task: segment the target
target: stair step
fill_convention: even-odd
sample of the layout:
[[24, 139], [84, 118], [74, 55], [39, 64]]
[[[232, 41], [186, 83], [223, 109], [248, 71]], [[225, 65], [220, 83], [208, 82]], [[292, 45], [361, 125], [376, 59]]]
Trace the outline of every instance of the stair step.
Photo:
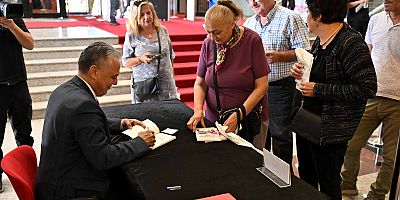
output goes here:
[[[31, 96], [32, 102], [48, 101], [49, 98], [51, 94], [58, 86], [59, 85], [49, 85], [47, 86], [42, 86], [30, 87], [29, 89]], [[130, 89], [131, 80], [119, 80], [117, 85], [113, 85], [112, 88], [108, 91], [107, 95], [109, 95], [130, 94], [131, 90]]]
[[[131, 94], [122, 94], [120, 95], [112, 95], [108, 96], [108, 95], [102, 97], [98, 97], [99, 102], [101, 107], [106, 107], [111, 106], [122, 105], [131, 104]], [[33, 102], [32, 105], [33, 110], [32, 119], [37, 119], [44, 118], [45, 113], [48, 101], [43, 101], [41, 102]]]
[[175, 52], [175, 56], [174, 63], [194, 62], [198, 62], [200, 54], [200, 51], [187, 51], [183, 52]]
[[175, 78], [176, 86], [179, 88], [193, 87], [194, 85], [195, 80], [197, 76], [196, 74], [187, 74], [183, 75], [176, 75]]
[[170, 35], [170, 37], [171, 41], [175, 42], [176, 41], [203, 41], [207, 36], [206, 32], [205, 34], [201, 33], [202, 34], [189, 34], [191, 35], [185, 34], [178, 34]]
[[189, 87], [185, 88], [178, 88], [178, 93], [180, 94], [180, 98], [182, 102], [185, 102], [194, 101], [194, 88], [192, 87]]
[[85, 45], [87, 46], [92, 43], [97, 41], [101, 41], [111, 45], [117, 45], [118, 43], [118, 37], [110, 34], [112, 36], [106, 37], [99, 37], [91, 38], [93, 37], [87, 38], [41, 38], [35, 39], [35, 48], [52, 47], [56, 47], [75, 46], [80, 46]]
[[27, 73], [47, 72], [62, 71], [69, 71], [78, 69], [78, 57], [74, 57], [76, 58], [66, 58], [52, 59], [32, 60], [26, 60], [25, 62]]
[[197, 70], [198, 62], [191, 62], [187, 63], [174, 63], [174, 71], [175, 75], [190, 74], [196, 74]]
[[[27, 73], [28, 79], [28, 84], [30, 87], [39, 86], [54, 85], [58, 85], [70, 79], [77, 74], [77, 68], [76, 70], [70, 71], [50, 72], [49, 72]], [[130, 79], [131, 75], [131, 70], [127, 68], [121, 68], [120, 71], [119, 80], [126, 80]]]
[[175, 52], [190, 51], [200, 51], [203, 43], [203, 41], [174, 41], [176, 42], [172, 42], [173, 49]]
[[[63, 46], [61, 47], [50, 47], [34, 48], [33, 50], [29, 50], [23, 49], [24, 57], [25, 60], [36, 60], [40, 59], [59, 58], [77, 58], [79, 57], [81, 53], [87, 46]], [[122, 46], [120, 45], [111, 45], [115, 48], [122, 52]]]
[[48, 28], [30, 29], [30, 32], [35, 39], [35, 48], [48, 47], [54, 47], [77, 46], [87, 46], [92, 43], [96, 41], [102, 41], [112, 45], [118, 44], [118, 36], [98, 28], [86, 26], [81, 26], [79, 27], [57, 28]]

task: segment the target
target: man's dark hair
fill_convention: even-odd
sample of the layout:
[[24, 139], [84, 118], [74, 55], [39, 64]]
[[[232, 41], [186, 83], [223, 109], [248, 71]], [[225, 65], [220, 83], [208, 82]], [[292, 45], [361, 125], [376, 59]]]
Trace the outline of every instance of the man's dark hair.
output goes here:
[[111, 60], [108, 59], [112, 57], [119, 59], [121, 57], [121, 53], [110, 45], [104, 42], [94, 42], [84, 49], [80, 55], [78, 62], [79, 70], [80, 71], [84, 73], [87, 73], [89, 69], [92, 65], [96, 65], [99, 67], [101, 67], [107, 63], [103, 63]]
[[325, 24], [330, 24], [336, 22], [343, 22], [347, 14], [347, 6], [348, 0], [306, 0], [306, 3], [313, 19], [313, 20], [317, 20], [320, 15], [321, 17], [320, 22], [324, 23]]

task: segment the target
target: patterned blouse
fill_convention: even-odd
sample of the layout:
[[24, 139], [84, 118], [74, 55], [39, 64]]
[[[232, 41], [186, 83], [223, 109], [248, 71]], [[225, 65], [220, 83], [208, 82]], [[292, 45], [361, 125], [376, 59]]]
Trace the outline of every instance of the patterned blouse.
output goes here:
[[[174, 59], [175, 55], [173, 51], [170, 38], [168, 33], [165, 27], [161, 26], [159, 31], [159, 35], [161, 46], [161, 55], [159, 71], [158, 73], [160, 82], [161, 90], [161, 94], [158, 95], [144, 101], [143, 102], [151, 101], [164, 100], [170, 99], [177, 98], [177, 90], [174, 79], [174, 75], [172, 61]], [[125, 65], [128, 59], [132, 57], [136, 57], [142, 55], [147, 52], [151, 54], [159, 54], [159, 46], [158, 39], [153, 41], [141, 35], [133, 35], [129, 30], [126, 34], [123, 49], [122, 63]], [[157, 72], [158, 60], [148, 64], [143, 63], [137, 66], [132, 68], [132, 82], [139, 82], [157, 76]], [[131, 89], [132, 99], [132, 103], [139, 103], [138, 99], [135, 93], [134, 89]]]

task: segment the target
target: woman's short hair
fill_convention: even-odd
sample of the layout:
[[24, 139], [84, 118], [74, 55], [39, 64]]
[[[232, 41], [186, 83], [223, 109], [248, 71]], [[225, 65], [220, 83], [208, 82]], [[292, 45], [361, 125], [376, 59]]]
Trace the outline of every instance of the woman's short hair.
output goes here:
[[95, 65], [99, 67], [108, 66], [111, 61], [112, 58], [119, 59], [121, 58], [121, 53], [110, 45], [104, 42], [98, 41], [93, 43], [92, 43], [81, 52], [78, 62], [79, 71], [84, 72], [82, 73], [87, 73], [89, 69], [92, 65]]
[[225, 20], [226, 23], [230, 23], [237, 20], [242, 18], [243, 14], [242, 10], [231, 0], [218, 0], [218, 2], [206, 11], [205, 20], [211, 20], [209, 21], [220, 20]]
[[[154, 6], [151, 2], [147, 1], [140, 0], [138, 1], [136, 0], [132, 6], [131, 14], [126, 25], [128, 32], [129, 30], [131, 31], [133, 35], [139, 35], [140, 31], [140, 27], [139, 22], [140, 14], [141, 10], [144, 5], [148, 5], [153, 15], [153, 26], [157, 29], [155, 30], [159, 31], [161, 25], [158, 17], [154, 8]], [[140, 2], [141, 3], [136, 3], [136, 2]], [[138, 4], [138, 6], [136, 5], [134, 4]]]
[[317, 20], [320, 15], [321, 17], [320, 22], [324, 23], [325, 24], [330, 24], [336, 22], [343, 22], [347, 14], [347, 6], [348, 0], [306, 0], [306, 3], [313, 19], [313, 20]]

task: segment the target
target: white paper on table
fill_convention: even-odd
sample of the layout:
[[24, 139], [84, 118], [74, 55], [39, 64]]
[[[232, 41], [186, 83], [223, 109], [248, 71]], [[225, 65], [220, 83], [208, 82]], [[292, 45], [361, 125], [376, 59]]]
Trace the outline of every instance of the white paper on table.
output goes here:
[[296, 79], [296, 87], [299, 91], [300, 89], [300, 84], [303, 82], [309, 82], [309, 79], [312, 66], [313, 62], [313, 55], [304, 49], [300, 48], [296, 48], [295, 51], [296, 56], [299, 63], [303, 64], [304, 68], [303, 75], [301, 79], [299, 80]]
[[290, 184], [291, 180], [290, 173], [290, 165], [285, 162], [278, 157], [273, 154], [264, 148], [263, 150], [264, 160], [264, 166], [272, 172], [287, 184]]
[[165, 130], [161, 131], [161, 132], [171, 135], [175, 134], [178, 130], [177, 129], [167, 128]]
[[264, 148], [263, 151], [264, 161], [264, 165], [263, 167], [255, 168], [261, 173], [268, 178], [278, 186], [281, 188], [285, 187], [289, 187], [291, 184], [291, 173], [289, 164], [288, 164], [279, 158], [268, 151]]

